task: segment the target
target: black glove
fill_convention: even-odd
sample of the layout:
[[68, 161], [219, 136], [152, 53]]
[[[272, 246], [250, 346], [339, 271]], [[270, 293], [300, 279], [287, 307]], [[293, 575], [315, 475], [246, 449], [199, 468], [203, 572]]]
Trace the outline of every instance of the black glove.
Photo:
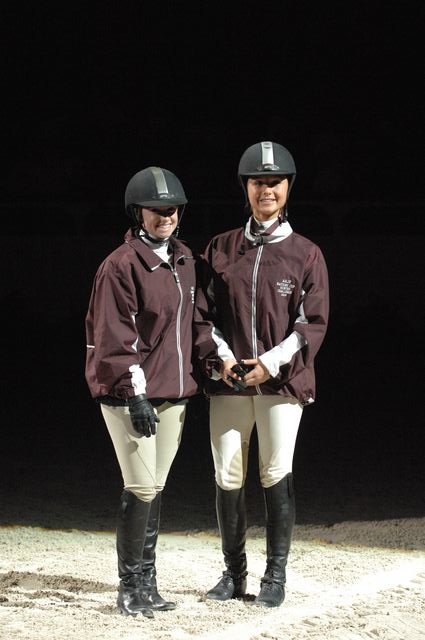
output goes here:
[[140, 394], [128, 399], [129, 410], [133, 426], [136, 432], [142, 436], [149, 437], [156, 434], [156, 424], [159, 420], [150, 401], [147, 399], [145, 394]]
[[[245, 390], [247, 387], [246, 383], [242, 380], [237, 380], [228, 375], [228, 380], [232, 383], [234, 390], [239, 392]], [[241, 364], [238, 363], [232, 366], [231, 370], [239, 376], [243, 378], [247, 371]]]

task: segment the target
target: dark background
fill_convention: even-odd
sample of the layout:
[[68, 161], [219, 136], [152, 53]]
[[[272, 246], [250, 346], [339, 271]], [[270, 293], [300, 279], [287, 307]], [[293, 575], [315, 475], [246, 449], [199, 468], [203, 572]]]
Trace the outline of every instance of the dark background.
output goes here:
[[[329, 267], [331, 290], [330, 329], [317, 361], [318, 401], [304, 413], [295, 459], [299, 522], [420, 516], [425, 514], [423, 456], [424, 440], [424, 325], [423, 264], [425, 196], [424, 166], [423, 51], [424, 6], [422, 2], [306, 2], [197, 4], [195, 10], [180, 2], [150, 3], [130, 1], [60, 5], [7, 3], [3, 7], [2, 106], [1, 238], [2, 256], [2, 441], [1, 518], [5, 523], [112, 528], [121, 482], [114, 454], [97, 407], [92, 403], [84, 378], [84, 320], [94, 274], [101, 260], [120, 243], [128, 225], [123, 206], [125, 185], [136, 171], [155, 163], [174, 171], [182, 181], [189, 199], [180, 235], [201, 250], [211, 235], [244, 223], [243, 201], [236, 174], [239, 157], [249, 144], [270, 139], [286, 145], [295, 157], [298, 173], [289, 208], [292, 226], [322, 246]], [[202, 396], [191, 400], [183, 442], [165, 492], [164, 527], [214, 526], [214, 479], [208, 439], [208, 408]], [[251, 523], [262, 523], [262, 498], [258, 485], [254, 436], [249, 477]]]

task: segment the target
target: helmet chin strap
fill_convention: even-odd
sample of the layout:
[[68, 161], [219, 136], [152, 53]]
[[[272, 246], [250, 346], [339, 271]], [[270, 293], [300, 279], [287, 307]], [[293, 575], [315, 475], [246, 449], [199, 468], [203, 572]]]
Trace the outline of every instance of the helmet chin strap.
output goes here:
[[182, 220], [186, 205], [182, 204], [184, 205], [179, 205], [178, 210], [178, 220], [177, 225], [172, 235], [176, 238], [177, 238], [179, 233], [181, 221]]
[[279, 224], [283, 224], [285, 221], [286, 223], [288, 218], [287, 207], [285, 203], [285, 206], [280, 210], [278, 215], [279, 223]]
[[137, 213], [133, 208], [133, 217], [136, 223], [136, 231], [137, 235], [141, 235], [151, 242], [159, 246], [164, 245], [173, 237], [177, 237], [179, 232], [179, 228], [185, 207], [185, 205], [179, 205], [178, 212], [178, 221], [176, 227], [171, 235], [167, 239], [156, 238], [150, 235], [144, 226], [143, 221], [143, 217], [141, 213]]
[[[279, 211], [277, 218], [279, 221], [279, 225], [284, 223], [288, 221], [287, 202]], [[245, 205], [248, 215], [253, 215], [253, 210], [248, 200]]]
[[136, 206], [133, 209], [133, 217], [136, 224], [136, 228], [135, 231], [137, 236], [140, 237], [146, 238], [149, 242], [159, 246], [164, 245], [168, 243], [169, 238], [163, 239], [154, 237], [150, 235], [144, 226], [142, 212], [136, 210]]
[[171, 236], [168, 237], [164, 239], [156, 238], [150, 235], [143, 226], [138, 226], [138, 235], [143, 237], [145, 238], [151, 243], [158, 245], [158, 246], [165, 245], [169, 242]]

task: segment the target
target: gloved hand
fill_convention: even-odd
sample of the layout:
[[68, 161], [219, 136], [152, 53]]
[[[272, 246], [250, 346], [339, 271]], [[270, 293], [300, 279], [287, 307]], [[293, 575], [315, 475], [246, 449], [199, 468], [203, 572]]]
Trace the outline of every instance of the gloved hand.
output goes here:
[[[247, 386], [244, 380], [239, 380], [235, 379], [228, 375], [228, 380], [232, 383], [234, 390], [239, 392], [245, 390]], [[248, 371], [239, 363], [234, 364], [231, 368], [232, 371], [242, 378], [243, 378]]]
[[159, 421], [159, 419], [155, 412], [153, 407], [147, 398], [145, 394], [140, 394], [128, 399], [129, 410], [133, 426], [136, 432], [142, 436], [149, 437], [156, 434], [156, 425]]

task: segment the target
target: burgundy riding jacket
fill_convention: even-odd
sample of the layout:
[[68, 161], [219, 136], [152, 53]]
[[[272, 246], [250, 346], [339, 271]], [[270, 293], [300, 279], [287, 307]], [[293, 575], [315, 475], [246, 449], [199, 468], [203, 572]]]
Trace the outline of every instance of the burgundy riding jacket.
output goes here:
[[[259, 358], [271, 372], [272, 377], [258, 387], [250, 387], [237, 395], [274, 394], [295, 397], [303, 405], [314, 402], [316, 394], [314, 360], [327, 330], [329, 301], [327, 268], [320, 248], [310, 240], [292, 231], [287, 221], [269, 237], [251, 237], [248, 223], [245, 229], [236, 229], [216, 236], [209, 242], [202, 256], [201, 285], [197, 298], [197, 307], [203, 318], [203, 325], [199, 324], [196, 345], [198, 357], [207, 365], [205, 369], [209, 375], [217, 364], [219, 351], [215, 335], [216, 329], [236, 359]], [[209, 378], [204, 385], [207, 395], [230, 395], [238, 393], [221, 381]]]
[[129, 230], [125, 237], [125, 242], [108, 256], [99, 267], [94, 282], [86, 320], [87, 351], [86, 368], [86, 379], [93, 398], [115, 400], [123, 404], [127, 398], [144, 391], [149, 399], [177, 399], [191, 396], [198, 392], [192, 365], [192, 336], [195, 288], [195, 263], [192, 253], [183, 242], [173, 239], [174, 258], [171, 264], [164, 261]]

